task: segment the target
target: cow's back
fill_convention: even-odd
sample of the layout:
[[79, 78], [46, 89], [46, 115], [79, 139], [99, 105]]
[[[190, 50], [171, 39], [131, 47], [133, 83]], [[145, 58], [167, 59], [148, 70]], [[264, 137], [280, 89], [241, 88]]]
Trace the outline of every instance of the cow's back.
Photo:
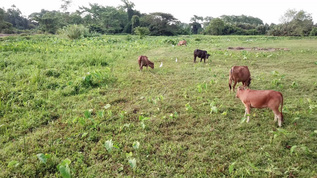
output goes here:
[[253, 90], [247, 89], [241, 98], [243, 101], [251, 104], [251, 107], [258, 108], [264, 108], [269, 107], [269, 109], [271, 105], [277, 106], [282, 102], [283, 98], [282, 94], [280, 92], [272, 90]]
[[181, 40], [183, 41], [179, 41], [178, 46], [184, 45], [188, 45], [187, 44], [186, 40]]
[[138, 60], [140, 64], [140, 62], [141, 62], [145, 64], [148, 64], [148, 60], [147, 56], [139, 56]]
[[230, 71], [230, 75], [231, 75], [233, 80], [237, 80], [237, 82], [240, 82], [245, 81], [250, 78], [250, 72], [247, 66], [233, 66]]
[[207, 53], [208, 52], [203, 50], [197, 49], [195, 50], [194, 51], [194, 56], [203, 57], [205, 57]]

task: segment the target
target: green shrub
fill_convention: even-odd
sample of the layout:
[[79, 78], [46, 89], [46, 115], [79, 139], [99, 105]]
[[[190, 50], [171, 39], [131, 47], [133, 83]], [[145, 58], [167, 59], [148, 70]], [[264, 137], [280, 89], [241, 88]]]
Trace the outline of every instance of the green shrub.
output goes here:
[[178, 43], [176, 40], [168, 39], [164, 39], [163, 42], [164, 43], [175, 45]]
[[313, 27], [313, 28], [310, 33], [310, 36], [317, 36], [317, 27]]
[[109, 84], [113, 83], [116, 81], [116, 77], [112, 75], [110, 68], [106, 68], [102, 71], [95, 71], [91, 73], [89, 72], [83, 77], [82, 78], [82, 86], [86, 88], [88, 88], [92, 87], [92, 88], [101, 86], [105, 86]]
[[138, 27], [134, 28], [134, 32], [137, 36], [138, 34], [141, 40], [144, 36], [149, 34], [150, 32], [149, 28], [145, 27]]
[[83, 26], [84, 25], [79, 25], [73, 24], [75, 25], [69, 25], [58, 31], [59, 34], [64, 35], [71, 39], [77, 39], [81, 38], [85, 36], [88, 36], [89, 32], [89, 29]]

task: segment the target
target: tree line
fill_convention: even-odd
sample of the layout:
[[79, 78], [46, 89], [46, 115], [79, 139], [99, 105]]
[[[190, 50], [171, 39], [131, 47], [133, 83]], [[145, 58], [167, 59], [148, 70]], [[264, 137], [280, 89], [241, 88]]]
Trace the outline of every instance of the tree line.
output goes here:
[[96, 4], [89, 4], [89, 7], [82, 6], [75, 12], [71, 13], [67, 11], [72, 2], [71, 0], [62, 0], [61, 9], [50, 11], [42, 9], [41, 12], [35, 12], [26, 17], [22, 16], [21, 12], [17, 7], [13, 5], [7, 10], [0, 8], [0, 33], [24, 33], [28, 32], [39, 33], [47, 33], [56, 34], [58, 31], [71, 25], [80, 25], [89, 31], [89, 34], [131, 34], [159, 36], [163, 35], [167, 36], [197, 34], [216, 35], [263, 35], [286, 36], [317, 36], [317, 24], [313, 24], [312, 15], [304, 11], [289, 10], [282, 16], [280, 24], [264, 24], [262, 20], [255, 17], [242, 15], [238, 16], [230, 15], [232, 16], [224, 15], [217, 18], [209, 17], [203, 17], [194, 15], [191, 19], [189, 23], [182, 23], [171, 14], [167, 13], [157, 12], [146, 14], [134, 9], [135, 4], [128, 0], [122, 0], [122, 5], [118, 7], [107, 6], [103, 6]]

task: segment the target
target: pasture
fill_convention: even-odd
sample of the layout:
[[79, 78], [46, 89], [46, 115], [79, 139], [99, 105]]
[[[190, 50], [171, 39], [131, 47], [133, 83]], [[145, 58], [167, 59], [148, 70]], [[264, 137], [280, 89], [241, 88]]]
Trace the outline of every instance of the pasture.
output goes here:
[[[73, 41], [56, 36], [13, 36], [0, 38], [0, 177], [91, 177], [254, 177], [317, 177], [317, 38], [253, 36], [203, 36], [151, 37], [140, 39], [136, 36], [104, 36], [87, 38]], [[284, 97], [284, 123], [280, 129], [273, 120], [273, 112], [268, 109], [252, 109], [249, 124], [244, 117], [244, 107], [240, 100], [235, 97], [235, 92], [229, 92], [228, 81], [229, 69], [234, 65], [248, 65], [252, 76], [251, 89], [269, 89], [282, 92]], [[207, 50], [210, 56], [206, 63], [193, 63], [193, 50], [198, 49]], [[137, 60], [139, 55], [146, 55], [155, 65], [155, 69], [147, 68], [140, 72]], [[283, 50], [229, 50], [228, 47], [263, 48], [283, 48]], [[187, 46], [177, 46], [178, 40], [187, 40]]]

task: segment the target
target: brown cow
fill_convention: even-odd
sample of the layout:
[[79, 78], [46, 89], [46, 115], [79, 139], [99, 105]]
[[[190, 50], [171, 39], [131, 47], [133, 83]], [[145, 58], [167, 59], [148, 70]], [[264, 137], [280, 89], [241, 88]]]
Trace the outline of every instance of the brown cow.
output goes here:
[[184, 45], [187, 46], [187, 41], [185, 40], [181, 40], [183, 41], [178, 41], [180, 42], [176, 45], [180, 46]]
[[242, 82], [243, 86], [248, 88], [251, 82], [251, 77], [250, 72], [247, 66], [234, 66], [230, 69], [229, 74], [229, 89], [231, 92], [231, 87], [232, 81], [234, 81], [233, 90], [234, 92], [235, 88], [235, 87], [238, 82]]
[[138, 63], [141, 71], [143, 69], [143, 65], [144, 66], [148, 68], [149, 65], [153, 70], [154, 68], [154, 63], [149, 60], [147, 56], [139, 56], [138, 61]]
[[[249, 122], [250, 108], [269, 108], [273, 111], [275, 118], [274, 116], [274, 121], [276, 122], [278, 118], [278, 123], [279, 127], [281, 127], [283, 120], [282, 107], [283, 109], [283, 96], [281, 92], [270, 90], [256, 90], [246, 89], [242, 87], [238, 87], [236, 95], [236, 97], [240, 99], [244, 105], [245, 107], [245, 113], [244, 117], [248, 114], [247, 118], [247, 122]], [[281, 110], [279, 113], [279, 107], [281, 104]]]

